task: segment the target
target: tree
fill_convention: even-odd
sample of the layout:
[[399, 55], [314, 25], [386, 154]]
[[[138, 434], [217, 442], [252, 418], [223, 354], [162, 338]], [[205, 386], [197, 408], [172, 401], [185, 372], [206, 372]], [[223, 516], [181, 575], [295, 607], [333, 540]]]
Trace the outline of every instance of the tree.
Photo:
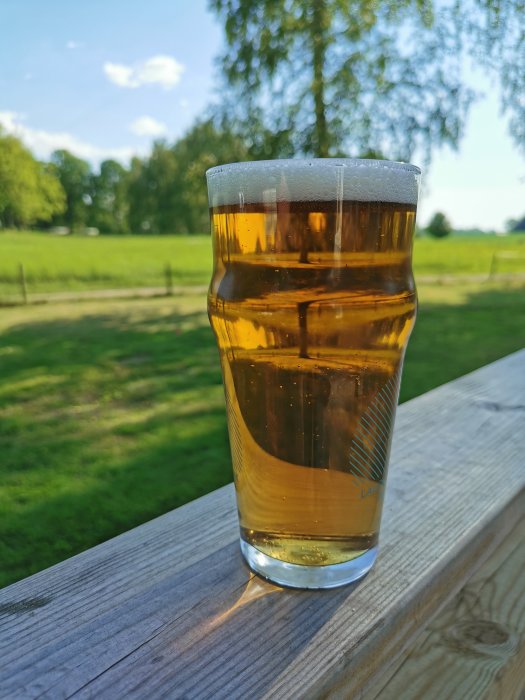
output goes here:
[[452, 226], [446, 216], [446, 215], [441, 212], [437, 212], [432, 218], [427, 227], [427, 232], [432, 236], [436, 238], [442, 238], [448, 236], [453, 231]]
[[51, 157], [51, 162], [55, 172], [66, 194], [67, 207], [63, 216], [55, 217], [55, 223], [69, 226], [71, 230], [84, 227], [87, 222], [89, 207], [92, 201], [91, 192], [91, 169], [88, 162], [76, 157], [66, 150], [56, 150]]
[[99, 174], [91, 175], [91, 184], [90, 188], [92, 202], [90, 207], [89, 222], [92, 226], [96, 227], [103, 233], [126, 233], [128, 229], [128, 172], [119, 162], [112, 160], [108, 160], [101, 163]]
[[210, 120], [197, 122], [181, 139], [171, 146], [162, 141], [155, 143], [150, 157], [143, 160], [133, 159], [129, 177], [129, 220], [131, 230], [135, 232], [170, 233], [194, 233], [206, 231], [209, 227], [207, 189], [204, 174], [207, 169], [221, 163], [246, 159], [248, 152], [243, 141], [225, 128], [218, 127]]
[[513, 134], [525, 149], [525, 105], [511, 98], [521, 95], [525, 79], [525, 14], [522, 0], [467, 0], [461, 3], [434, 3], [428, 0], [262, 0], [208, 0], [224, 24], [228, 48], [220, 61], [230, 89], [221, 111], [251, 139], [251, 152], [267, 157], [286, 156], [299, 153], [321, 157], [341, 154], [360, 155], [373, 151], [407, 161], [418, 146], [425, 149], [429, 158], [433, 148], [441, 144], [458, 145], [464, 118], [473, 96], [460, 77], [464, 51], [474, 53], [477, 62], [500, 74], [505, 108], [513, 115]]
[[157, 141], [153, 147], [151, 155], [143, 160], [134, 159], [132, 163], [128, 193], [130, 210], [129, 217], [131, 230], [138, 233], [168, 233], [178, 232], [176, 218], [177, 202], [179, 198], [179, 194], [176, 189], [177, 165], [171, 149], [165, 141]]
[[134, 233], [146, 233], [150, 231], [155, 208], [155, 198], [152, 189], [153, 185], [150, 181], [148, 169], [148, 159], [142, 159], [137, 157], [133, 157], [130, 164], [130, 169], [128, 175], [128, 181], [127, 198], [129, 207], [128, 216], [128, 223], [130, 230]]
[[64, 211], [65, 207], [65, 194], [59, 182], [48, 166], [37, 161], [15, 136], [3, 136], [0, 132], [0, 224], [9, 227], [18, 227], [31, 225], [38, 222], [44, 223], [50, 221], [52, 217]]
[[505, 227], [506, 231], [510, 233], [518, 233], [525, 232], [525, 216], [518, 219], [512, 218], [507, 220]]
[[172, 150], [177, 166], [177, 178], [176, 187], [179, 194], [176, 231], [192, 233], [209, 231], [208, 199], [205, 175], [206, 170], [219, 164], [244, 160], [249, 157], [248, 149], [244, 141], [225, 126], [221, 128], [216, 126], [211, 120], [196, 121], [192, 128], [174, 145]]

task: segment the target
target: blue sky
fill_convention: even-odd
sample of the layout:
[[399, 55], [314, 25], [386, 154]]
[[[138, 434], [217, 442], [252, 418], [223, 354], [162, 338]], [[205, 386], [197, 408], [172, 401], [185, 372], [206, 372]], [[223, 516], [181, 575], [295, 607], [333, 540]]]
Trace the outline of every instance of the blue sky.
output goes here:
[[[126, 161], [132, 154], [147, 154], [154, 137], [173, 139], [181, 135], [213, 99], [220, 84], [215, 59], [223, 44], [222, 28], [207, 9], [207, 0], [92, 0], [83, 3], [60, 0], [0, 0], [1, 43], [0, 48], [0, 122], [5, 130], [19, 135], [38, 157], [45, 158], [56, 148], [65, 148], [95, 163], [110, 156]], [[525, 214], [525, 160], [507, 135], [506, 122], [499, 113], [497, 88], [479, 74], [474, 76], [475, 87], [487, 95], [472, 108], [458, 154], [446, 149], [435, 153], [430, 169], [425, 174], [425, 185], [418, 218], [423, 225], [436, 210], [444, 210], [456, 227], [502, 228], [506, 219]]]

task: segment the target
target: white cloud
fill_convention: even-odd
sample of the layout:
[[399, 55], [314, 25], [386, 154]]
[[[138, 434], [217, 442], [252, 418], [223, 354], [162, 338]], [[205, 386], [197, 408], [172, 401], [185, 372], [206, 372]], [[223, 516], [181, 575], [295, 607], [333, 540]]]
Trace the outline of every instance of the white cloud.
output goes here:
[[24, 115], [9, 111], [0, 111], [0, 124], [6, 133], [11, 134], [21, 139], [37, 158], [48, 159], [53, 151], [59, 149], [65, 149], [80, 157], [95, 163], [111, 158], [126, 163], [133, 155], [137, 155], [139, 150], [127, 147], [121, 148], [107, 148], [99, 147], [79, 139], [67, 132], [52, 132], [30, 128], [23, 123]]
[[133, 69], [124, 65], [114, 64], [109, 62], [104, 64], [104, 71], [109, 80], [115, 84], [122, 87], [137, 87], [140, 85], [133, 79]]
[[189, 100], [185, 98], [182, 98], [179, 102], [180, 107], [184, 109], [188, 109], [189, 107]]
[[13, 131], [16, 127], [16, 123], [17, 119], [22, 119], [25, 117], [21, 114], [17, 114], [16, 112], [4, 111], [0, 111], [0, 124], [4, 129], [8, 133], [13, 133]]
[[151, 136], [156, 137], [166, 135], [168, 130], [166, 125], [150, 116], [144, 115], [134, 120], [129, 127], [131, 132], [139, 136]]
[[133, 65], [129, 65], [106, 62], [103, 67], [104, 72], [109, 80], [120, 87], [133, 88], [137, 88], [143, 85], [152, 84], [158, 84], [168, 90], [174, 87], [179, 82], [185, 67], [171, 56], [163, 55], [158, 55]]
[[81, 43], [73, 40], [69, 40], [66, 44], [66, 48], [73, 50], [81, 47], [82, 45]]

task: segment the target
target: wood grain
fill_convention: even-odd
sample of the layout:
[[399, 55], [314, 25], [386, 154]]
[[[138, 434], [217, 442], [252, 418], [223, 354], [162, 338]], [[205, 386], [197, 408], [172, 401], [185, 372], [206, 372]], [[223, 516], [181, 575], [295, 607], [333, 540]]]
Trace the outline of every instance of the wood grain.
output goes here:
[[417, 639], [415, 644], [405, 655], [405, 660], [380, 693], [370, 693], [370, 699], [385, 700], [415, 700], [421, 698], [480, 700], [519, 700], [525, 696], [525, 586], [523, 582], [525, 567], [525, 518], [514, 529], [496, 551]]
[[525, 511], [525, 430], [525, 354], [524, 350], [403, 405], [398, 412], [380, 543], [380, 555], [372, 572], [359, 584], [328, 592], [284, 591], [251, 575], [238, 554], [238, 529], [231, 485], [56, 566], [0, 591], [0, 698], [245, 698], [360, 697], [392, 674], [416, 636], [505, 539]]

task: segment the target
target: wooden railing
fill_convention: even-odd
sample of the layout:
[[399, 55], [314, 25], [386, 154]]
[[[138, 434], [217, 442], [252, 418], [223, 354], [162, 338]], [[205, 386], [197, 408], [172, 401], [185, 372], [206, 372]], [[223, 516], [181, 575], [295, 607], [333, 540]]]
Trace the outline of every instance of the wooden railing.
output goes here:
[[5, 698], [262, 698], [503, 698], [520, 698], [525, 680], [525, 589], [521, 578], [525, 560], [525, 378], [524, 350], [402, 405], [398, 412], [380, 541], [380, 556], [368, 577], [353, 586], [322, 592], [283, 590], [253, 576], [240, 559], [233, 487], [226, 487], [1, 591], [0, 596], [0, 697]]

